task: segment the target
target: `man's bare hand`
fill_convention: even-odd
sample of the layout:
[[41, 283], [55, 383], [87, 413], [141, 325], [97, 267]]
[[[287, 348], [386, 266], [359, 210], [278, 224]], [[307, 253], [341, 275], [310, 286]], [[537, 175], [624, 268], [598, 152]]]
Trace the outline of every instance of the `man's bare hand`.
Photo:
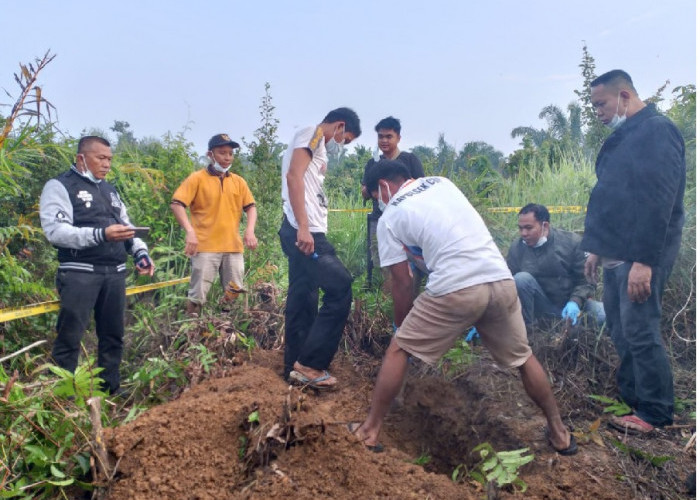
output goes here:
[[198, 240], [194, 230], [190, 231], [187, 231], [185, 241], [185, 253], [187, 257], [192, 257], [196, 255], [198, 246]]
[[627, 292], [629, 297], [632, 302], [643, 303], [651, 296], [651, 286], [652, 271], [651, 267], [641, 263], [636, 262], [632, 264], [628, 277], [628, 285]]
[[305, 255], [311, 255], [314, 251], [315, 246], [313, 237], [308, 229], [304, 230], [298, 228], [297, 235], [296, 247]]
[[593, 284], [597, 283], [598, 272], [598, 268], [600, 264], [600, 260], [598, 255], [593, 254], [589, 254], [586, 260], [584, 267], [584, 275], [586, 279], [589, 283]]
[[370, 199], [372, 197], [367, 188], [365, 185], [362, 185], [361, 192], [363, 199], [366, 200]]
[[105, 237], [107, 241], [116, 242], [125, 241], [134, 237], [135, 233], [131, 227], [120, 224], [114, 224], [105, 228]]
[[245, 231], [243, 241], [245, 246], [249, 249], [254, 250], [256, 249], [258, 245], [258, 241], [254, 233], [252, 232]]

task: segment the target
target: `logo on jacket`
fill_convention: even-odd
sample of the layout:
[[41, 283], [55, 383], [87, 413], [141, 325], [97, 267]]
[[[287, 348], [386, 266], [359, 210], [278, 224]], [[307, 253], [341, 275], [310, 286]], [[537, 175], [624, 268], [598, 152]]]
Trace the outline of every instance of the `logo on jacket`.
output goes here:
[[121, 207], [121, 203], [116, 193], [112, 192], [111, 194], [110, 192], [111, 205], [116, 208], [120, 208]]
[[91, 207], [91, 203], [93, 199], [93, 198], [92, 194], [87, 191], [82, 190], [78, 192], [77, 197], [78, 199], [82, 200], [87, 208]]

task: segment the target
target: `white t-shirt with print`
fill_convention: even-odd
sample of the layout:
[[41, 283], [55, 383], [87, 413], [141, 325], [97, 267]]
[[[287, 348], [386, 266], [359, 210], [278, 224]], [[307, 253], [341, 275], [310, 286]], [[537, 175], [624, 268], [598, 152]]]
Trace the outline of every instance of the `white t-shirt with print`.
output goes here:
[[381, 267], [386, 267], [408, 260], [412, 261], [428, 275], [426, 290], [431, 296], [440, 296], [471, 286], [513, 278], [506, 263], [481, 217], [463, 194], [449, 179], [442, 177], [426, 177], [406, 182], [392, 198], [378, 222], [377, 234]]
[[326, 233], [328, 208], [327, 200], [323, 188], [328, 159], [322, 129], [318, 126], [310, 126], [297, 131], [284, 154], [282, 162], [282, 189], [283, 211], [292, 226], [298, 229], [299, 225], [294, 215], [289, 198], [289, 193], [286, 176], [289, 170], [293, 151], [300, 148], [310, 150], [312, 158], [304, 176], [305, 207], [308, 219], [310, 232]]

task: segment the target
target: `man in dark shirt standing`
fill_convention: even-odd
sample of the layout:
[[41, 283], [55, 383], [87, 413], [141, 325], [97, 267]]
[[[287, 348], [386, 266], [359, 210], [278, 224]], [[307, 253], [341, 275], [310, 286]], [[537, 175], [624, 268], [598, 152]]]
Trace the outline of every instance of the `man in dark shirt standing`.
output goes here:
[[620, 360], [617, 376], [618, 389], [623, 400], [635, 410], [633, 414], [613, 418], [611, 425], [623, 431], [647, 433], [673, 422], [673, 376], [660, 330], [662, 296], [664, 287], [680, 248], [684, 214], [683, 201], [686, 173], [684, 140], [676, 126], [658, 112], [653, 104], [646, 104], [639, 97], [628, 74], [620, 70], [613, 70], [598, 77], [591, 84], [591, 100], [598, 117], [603, 123], [614, 129], [601, 148], [596, 161], [597, 182], [590, 195], [581, 247], [590, 253], [585, 265], [585, 275], [591, 281], [595, 281], [598, 265], [603, 266], [604, 304], [608, 326]]
[[[390, 116], [379, 121], [375, 127], [378, 139], [378, 147], [381, 152], [379, 159], [398, 160], [406, 166], [413, 179], [425, 177], [424, 169], [419, 158], [412, 153], [399, 150], [398, 145], [401, 138], [401, 125], [399, 120]], [[368, 242], [370, 246], [368, 253], [368, 281], [371, 282], [371, 270], [379, 267], [378, 247], [376, 235], [377, 223], [382, 213], [377, 202], [367, 190], [366, 183], [368, 172], [375, 167], [378, 161], [373, 158], [367, 162], [362, 180], [362, 195], [365, 200], [372, 200], [373, 211], [367, 216], [368, 234]], [[414, 268], [414, 291], [418, 286], [422, 274]], [[384, 271], [384, 290], [390, 290], [390, 275]]]

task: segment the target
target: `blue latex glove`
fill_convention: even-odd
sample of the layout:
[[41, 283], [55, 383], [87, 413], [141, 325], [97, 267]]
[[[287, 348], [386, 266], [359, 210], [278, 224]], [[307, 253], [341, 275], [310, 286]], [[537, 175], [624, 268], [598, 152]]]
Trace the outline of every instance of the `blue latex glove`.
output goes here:
[[475, 327], [471, 327], [466, 336], [465, 339], [468, 342], [474, 339], [475, 338], [479, 338], [479, 334]]
[[394, 335], [396, 333], [398, 328], [396, 324], [394, 323], [396, 322], [392, 322], [392, 327]]
[[572, 325], [576, 325], [578, 318], [580, 314], [580, 309], [577, 303], [573, 301], [568, 301], [561, 313], [562, 319], [570, 318]]
[[153, 263], [147, 251], [142, 249], [138, 251], [134, 258], [135, 265], [141, 269], [147, 269], [153, 266]]

